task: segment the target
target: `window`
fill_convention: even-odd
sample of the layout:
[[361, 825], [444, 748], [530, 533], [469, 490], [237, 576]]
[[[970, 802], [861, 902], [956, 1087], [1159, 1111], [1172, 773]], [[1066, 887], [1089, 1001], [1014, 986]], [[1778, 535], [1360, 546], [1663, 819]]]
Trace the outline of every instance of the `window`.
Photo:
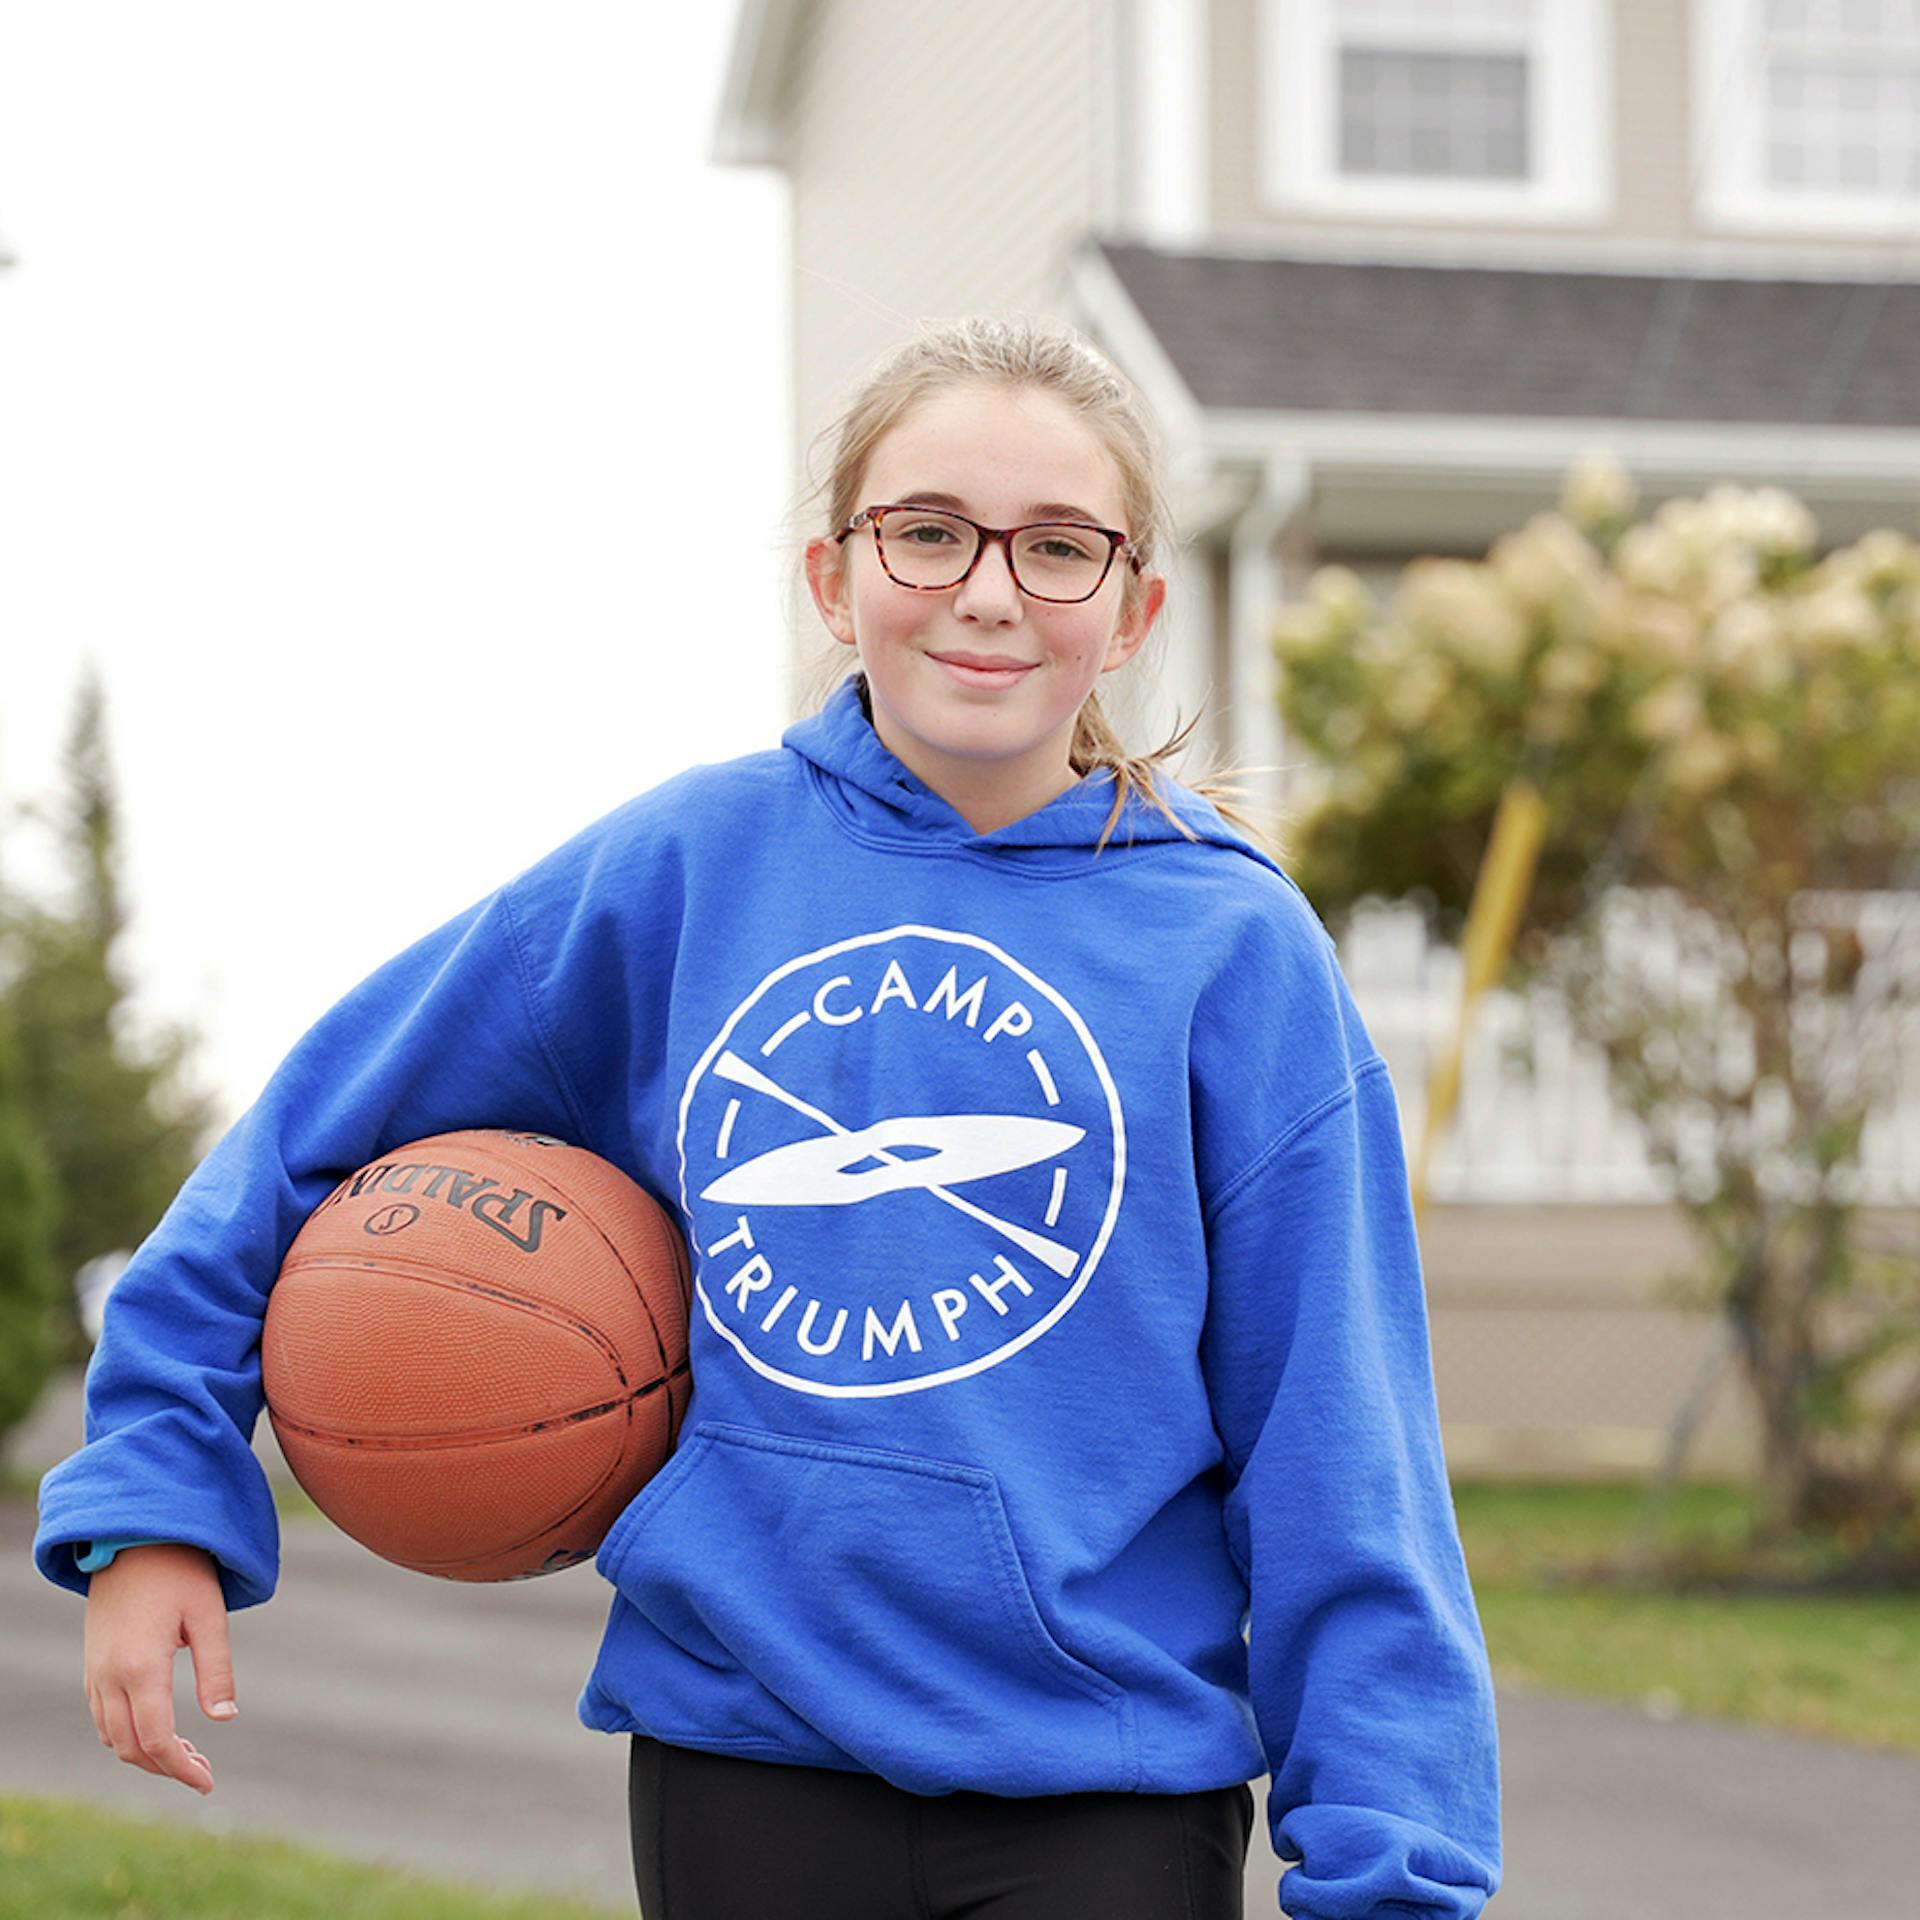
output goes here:
[[1695, 0], [1694, 147], [1699, 217], [1708, 226], [1748, 229], [1828, 229], [1849, 233], [1914, 232], [1920, 219], [1920, 0]]
[[1600, 220], [1608, 214], [1609, 0], [1267, 0], [1263, 14], [1262, 178], [1274, 212], [1479, 220]]

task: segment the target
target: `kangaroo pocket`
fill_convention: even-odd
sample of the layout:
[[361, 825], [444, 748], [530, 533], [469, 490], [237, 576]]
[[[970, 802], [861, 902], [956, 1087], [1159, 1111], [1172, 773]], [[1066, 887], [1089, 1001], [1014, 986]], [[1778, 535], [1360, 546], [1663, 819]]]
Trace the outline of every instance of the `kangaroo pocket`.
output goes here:
[[1004, 1793], [1133, 1789], [1139, 1774], [1128, 1703], [1121, 1687], [1062, 1648], [1037, 1610], [994, 1474], [978, 1467], [705, 1421], [684, 1432], [674, 1454], [606, 1535], [596, 1563], [638, 1617], [642, 1631], [624, 1636], [619, 1686], [649, 1731], [666, 1742], [805, 1754], [795, 1721], [892, 1783], [921, 1794], [979, 1785]]

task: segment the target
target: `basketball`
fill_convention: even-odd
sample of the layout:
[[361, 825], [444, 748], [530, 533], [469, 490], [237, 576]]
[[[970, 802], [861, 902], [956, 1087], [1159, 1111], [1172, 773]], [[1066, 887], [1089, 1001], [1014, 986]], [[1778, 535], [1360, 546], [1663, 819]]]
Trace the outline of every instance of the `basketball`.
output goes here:
[[691, 1392], [687, 1342], [692, 1270], [677, 1222], [642, 1188], [602, 1157], [537, 1133], [467, 1129], [418, 1140], [347, 1176], [307, 1219], [289, 1248], [270, 1296], [263, 1330], [262, 1377], [272, 1429], [298, 1483], [335, 1525], [382, 1558], [421, 1573], [477, 1583], [539, 1576], [593, 1557], [615, 1519], [673, 1452]]

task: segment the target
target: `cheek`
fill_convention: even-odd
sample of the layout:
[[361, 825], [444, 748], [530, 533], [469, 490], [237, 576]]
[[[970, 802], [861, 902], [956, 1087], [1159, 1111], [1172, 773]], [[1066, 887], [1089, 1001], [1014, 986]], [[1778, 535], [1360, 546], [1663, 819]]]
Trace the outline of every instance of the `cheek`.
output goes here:
[[1090, 613], [1084, 610], [1060, 609], [1062, 617], [1054, 623], [1051, 636], [1054, 649], [1061, 658], [1071, 660], [1076, 667], [1091, 673], [1103, 662], [1114, 628], [1111, 610]]
[[936, 603], [934, 596], [922, 596], [900, 588], [883, 578], [859, 582], [853, 597], [853, 611], [857, 629], [861, 636], [874, 641], [911, 635], [925, 625]]

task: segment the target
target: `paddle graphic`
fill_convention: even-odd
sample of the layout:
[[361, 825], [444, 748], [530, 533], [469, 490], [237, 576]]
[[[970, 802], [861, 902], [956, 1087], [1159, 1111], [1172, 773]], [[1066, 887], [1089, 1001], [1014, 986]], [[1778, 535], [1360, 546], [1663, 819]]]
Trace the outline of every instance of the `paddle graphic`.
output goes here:
[[[852, 1205], [885, 1192], [921, 1189], [992, 1228], [1063, 1277], [1071, 1274], [1080, 1256], [1071, 1247], [997, 1216], [949, 1190], [950, 1186], [1019, 1169], [1059, 1155], [1084, 1137], [1085, 1128], [1029, 1116], [1000, 1114], [900, 1116], [852, 1130], [797, 1096], [727, 1048], [713, 1065], [715, 1075], [780, 1102], [826, 1129], [832, 1138], [788, 1143], [732, 1167], [702, 1189], [701, 1198], [746, 1205]], [[907, 1143], [930, 1151], [904, 1159], [890, 1149]]]

